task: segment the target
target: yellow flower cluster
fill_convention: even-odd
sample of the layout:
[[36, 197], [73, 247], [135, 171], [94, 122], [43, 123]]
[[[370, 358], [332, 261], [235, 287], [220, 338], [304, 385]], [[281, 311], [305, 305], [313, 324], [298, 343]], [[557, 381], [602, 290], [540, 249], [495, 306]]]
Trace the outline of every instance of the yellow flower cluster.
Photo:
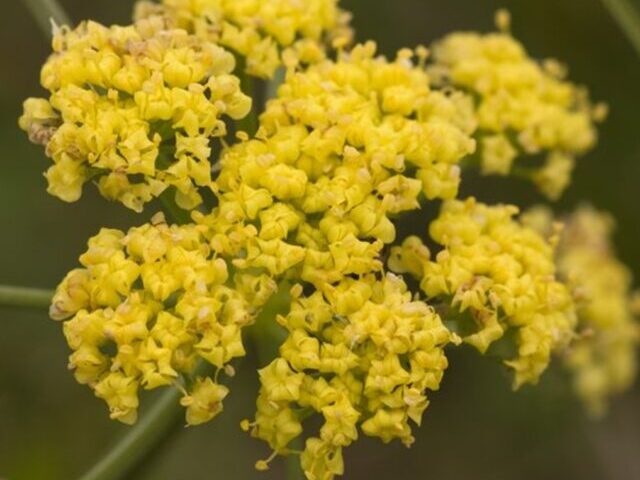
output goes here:
[[211, 248], [196, 225], [168, 226], [160, 214], [155, 216], [152, 223], [130, 229], [126, 234], [118, 230], [103, 229], [89, 241], [88, 250], [79, 258], [83, 268], [72, 270], [58, 287], [50, 311], [51, 318], [64, 320], [64, 333], [72, 352], [69, 364], [79, 383], [87, 384], [108, 404], [112, 418], [128, 424], [136, 422], [139, 388], [152, 389], [173, 384], [185, 393], [180, 403], [187, 408], [186, 421], [192, 425], [208, 421], [222, 410], [222, 401], [229, 391], [210, 377], [196, 377], [183, 389], [179, 381], [181, 375], [190, 378], [199, 362], [205, 361], [220, 371], [233, 359], [245, 355], [241, 334], [242, 327], [252, 323], [257, 305], [249, 304], [244, 286], [251, 282], [236, 278], [237, 288], [229, 286], [227, 265]]
[[[429, 402], [426, 390], [438, 390], [447, 362], [443, 349], [447, 343], [458, 340], [444, 326], [435, 311], [423, 302], [414, 301], [403, 280], [391, 273], [380, 279], [371, 274], [357, 279], [348, 279], [307, 296], [302, 296], [302, 287], [298, 285], [292, 289], [292, 305], [288, 314], [279, 316], [277, 320], [288, 332], [288, 337], [280, 348], [280, 356], [259, 372], [261, 385], [255, 422], [242, 425], [255, 436], [268, 442], [275, 453], [287, 455], [293, 453], [290, 443], [303, 432], [302, 421], [314, 414], [321, 414], [323, 421], [318, 436], [307, 438], [301, 457], [301, 464], [308, 478], [313, 480], [330, 479], [343, 472], [342, 449], [358, 439], [358, 425], [365, 435], [377, 437], [386, 443], [399, 438], [407, 447], [413, 443], [410, 420], [418, 425]], [[259, 469], [266, 468], [268, 460], [257, 463]]]
[[186, 30], [202, 38], [230, 49], [243, 58], [246, 72], [257, 77], [270, 78], [283, 62], [296, 61], [312, 63], [325, 58], [325, 45], [335, 41], [339, 46], [350, 42], [352, 34], [348, 26], [350, 15], [337, 7], [337, 0], [162, 0], [160, 4], [144, 0], [137, 3], [134, 15], [137, 19], [161, 14], [173, 25]]
[[[637, 370], [637, 348], [640, 341], [640, 325], [634, 315], [630, 271], [616, 258], [610, 239], [614, 221], [610, 216], [587, 207], [581, 207], [568, 217], [561, 235], [557, 255], [558, 270], [574, 293], [577, 305], [579, 338], [573, 342], [564, 360], [566, 366], [572, 374], [576, 392], [584, 401], [590, 412], [596, 416], [605, 412], [609, 397], [628, 389], [635, 378]], [[544, 231], [550, 231], [551, 215], [550, 211], [537, 208], [528, 214], [532, 222]]]
[[30, 99], [25, 102], [24, 113], [19, 122], [32, 141], [45, 145], [47, 154], [55, 162], [46, 173], [50, 193], [68, 202], [78, 201], [84, 183], [95, 178], [101, 193], [107, 198], [119, 201], [133, 210], [141, 211], [144, 204], [169, 187], [175, 188], [176, 203], [189, 210], [202, 201], [197, 187], [207, 187], [211, 180], [209, 157], [211, 153], [210, 138], [226, 135], [224, 116], [239, 119], [248, 114], [252, 100], [241, 92], [239, 79], [232, 75], [235, 63], [234, 56], [222, 48], [181, 30], [167, 28], [159, 16], [129, 26], [106, 27], [91, 21], [80, 24], [74, 31], [62, 26], [54, 35], [52, 55], [41, 70], [41, 83], [50, 93], [49, 99]]
[[572, 338], [576, 320], [572, 298], [568, 289], [556, 279], [552, 245], [536, 232], [513, 219], [519, 210], [512, 206], [486, 206], [471, 198], [464, 201], [450, 201], [444, 203], [440, 216], [430, 225], [429, 232], [433, 240], [444, 247], [432, 260], [429, 249], [416, 237], [408, 237], [400, 247], [393, 247], [389, 263], [391, 268], [398, 272], [407, 272], [419, 279], [421, 288], [432, 301], [440, 300], [453, 309], [451, 316], [458, 319], [463, 340], [484, 353], [495, 342], [511, 333], [515, 335], [516, 353], [504, 363], [515, 371], [514, 388], [528, 382], [535, 383], [548, 365], [553, 351], [566, 346]]
[[528, 177], [550, 198], [557, 199], [569, 183], [575, 157], [594, 146], [596, 138], [594, 120], [602, 118], [607, 110], [602, 104], [592, 108], [585, 90], [565, 80], [565, 69], [555, 61], [550, 60], [540, 63], [530, 58], [522, 45], [507, 32], [508, 20], [503, 13], [499, 23], [504, 31], [485, 35], [471, 32], [450, 34], [434, 45], [431, 72], [441, 85], [463, 90], [476, 97], [476, 115], [479, 127], [476, 136], [479, 142], [479, 154], [482, 173], [505, 175], [512, 171], [514, 160], [523, 155], [547, 154], [544, 164], [537, 168], [515, 167], [513, 171]]
[[[554, 62], [535, 63], [508, 33], [508, 16], [499, 15], [501, 34], [455, 33], [436, 43], [431, 61], [425, 48], [400, 50], [392, 60], [376, 53], [374, 41], [344, 49], [349, 40], [348, 17], [333, 0], [138, 0], [134, 25], [106, 27], [91, 21], [55, 31], [52, 53], [40, 76], [50, 98], [27, 99], [19, 123], [33, 142], [44, 145], [54, 164], [48, 171], [49, 192], [68, 202], [78, 200], [85, 182], [95, 179], [102, 194], [136, 211], [168, 189], [178, 206], [191, 211], [192, 224], [168, 225], [161, 214], [126, 233], [103, 228], [57, 289], [49, 314], [63, 323], [75, 377], [108, 403], [112, 418], [128, 423], [136, 422], [139, 390], [170, 386], [180, 389], [188, 425], [204, 423], [220, 413], [229, 389], [217, 380], [221, 373], [233, 375], [232, 359], [245, 355], [242, 333], [278, 290], [288, 307], [266, 323], [286, 337], [260, 372], [256, 419], [241, 426], [270, 445], [274, 455], [255, 464], [262, 471], [276, 455], [298, 455], [308, 480], [330, 480], [344, 471], [342, 451], [362, 434], [412, 445], [412, 422], [419, 426], [431, 392], [438, 389], [447, 363], [444, 347], [466, 341], [482, 353], [497, 353], [515, 373], [514, 386], [536, 382], [555, 351], [564, 349], [579, 392], [598, 411], [608, 395], [627, 387], [634, 375], [639, 334], [630, 308], [628, 272], [612, 257], [608, 222], [586, 210], [573, 217], [561, 240], [545, 214], [517, 219], [518, 208], [457, 199], [462, 166], [479, 157], [483, 173], [524, 174], [553, 199], [569, 184], [574, 158], [596, 142], [594, 123], [604, 111], [591, 105], [585, 91], [564, 80], [562, 68]], [[384, 271], [384, 247], [396, 242], [395, 218], [434, 198], [445, 202], [428, 232], [440, 250], [434, 256], [417, 236], [389, 249], [389, 268], [416, 277], [427, 300], [412, 294], [401, 277]], [[239, 59], [238, 74], [269, 78], [280, 68], [287, 73], [275, 97], [267, 102], [254, 135], [234, 125], [236, 142], [228, 147], [227, 122], [247, 116], [252, 100], [241, 92], [234, 55]], [[207, 189], [219, 201], [211, 212], [195, 210]], [[513, 163], [526, 154], [546, 157], [535, 169]], [[222, 147], [213, 179], [210, 158], [218, 142]], [[322, 423], [314, 434], [302, 427], [311, 416]], [[334, 61], [325, 52], [329, 44], [339, 50]], [[577, 322], [583, 333], [570, 348]], [[256, 333], [256, 342], [275, 342]], [[452, 334], [442, 321], [457, 326]]]
[[260, 129], [253, 140], [241, 135], [242, 141], [224, 152], [221, 159], [221, 171], [214, 185], [220, 204], [210, 215], [193, 214], [197, 221], [210, 227], [213, 247], [234, 259], [236, 268], [261, 268], [275, 278], [289, 271], [295, 278], [312, 284], [319, 289], [342, 280], [345, 276], [379, 271], [382, 265], [378, 257], [383, 244], [395, 241], [395, 228], [389, 216], [417, 208], [422, 194], [430, 198], [453, 198], [457, 192], [459, 177], [458, 161], [474, 149], [474, 142], [465, 134], [471, 109], [465, 98], [430, 91], [424, 70], [413, 64], [411, 51], [401, 51], [394, 62], [375, 56], [375, 45], [369, 42], [341, 55], [337, 62], [325, 61], [302, 72], [290, 72], [276, 99], [269, 102], [260, 120]]

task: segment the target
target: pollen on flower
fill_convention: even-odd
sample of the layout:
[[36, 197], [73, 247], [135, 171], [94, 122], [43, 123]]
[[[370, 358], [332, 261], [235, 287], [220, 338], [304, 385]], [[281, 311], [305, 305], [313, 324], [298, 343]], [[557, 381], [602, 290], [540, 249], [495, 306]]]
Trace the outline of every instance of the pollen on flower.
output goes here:
[[238, 119], [248, 114], [252, 100], [241, 92], [239, 79], [229, 73], [234, 69], [234, 56], [222, 48], [181, 30], [168, 28], [158, 16], [126, 27], [106, 27], [92, 21], [81, 23], [74, 31], [63, 26], [53, 38], [53, 53], [41, 70], [41, 84], [51, 93], [48, 99], [27, 99], [19, 124], [33, 142], [44, 145], [53, 164], [46, 172], [49, 193], [69, 202], [79, 200], [85, 182], [95, 179], [102, 195], [137, 211], [169, 187], [175, 188], [175, 199], [182, 208], [190, 209], [202, 202], [198, 187], [208, 187], [211, 179], [209, 157], [211, 153], [210, 139], [226, 134], [225, 117]]

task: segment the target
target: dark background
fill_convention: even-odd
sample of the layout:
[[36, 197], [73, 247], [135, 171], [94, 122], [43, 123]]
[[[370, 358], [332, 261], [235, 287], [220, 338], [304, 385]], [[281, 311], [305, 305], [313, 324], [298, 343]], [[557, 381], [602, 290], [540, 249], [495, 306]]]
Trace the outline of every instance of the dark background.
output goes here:
[[[548, 371], [539, 386], [512, 393], [505, 373], [497, 365], [463, 348], [451, 353], [451, 363], [440, 392], [434, 394], [412, 449], [362, 438], [346, 452], [346, 478], [457, 480], [471, 478], [475, 480], [640, 479], [640, 392], [637, 388], [615, 400], [607, 417], [600, 421], [587, 420], [559, 368]], [[567, 210], [584, 199], [615, 214], [619, 223], [615, 240], [621, 257], [633, 268], [636, 278], [640, 278], [640, 229], [638, 225], [640, 166], [640, 59], [598, 0], [491, 1], [487, 0], [343, 0], [344, 7], [352, 11], [359, 41], [374, 38], [384, 52], [431, 41], [455, 29], [491, 30], [494, 9], [507, 6], [513, 14], [513, 31], [535, 57], [555, 57], [568, 63], [572, 80], [588, 85], [594, 99], [607, 101], [612, 109], [596, 150], [580, 160], [573, 184], [557, 208]], [[16, 125], [23, 98], [41, 94], [37, 75], [50, 47], [21, 1], [3, 0], [0, 21], [0, 165], [0, 283], [51, 288], [76, 264], [88, 238], [103, 226], [124, 228], [144, 221], [119, 206], [99, 199], [94, 188], [87, 188], [80, 203], [66, 204], [46, 194], [42, 173], [49, 164], [39, 147], [31, 146]], [[45, 314], [0, 308], [0, 477], [13, 480], [72, 479], [86, 469], [128, 428], [109, 420], [105, 405], [84, 386], [77, 385], [66, 368], [67, 349], [59, 326]], [[165, 443], [132, 478], [149, 480], [282, 478], [281, 465], [277, 464], [264, 475], [253, 470], [254, 461], [267, 455], [267, 446], [239, 431], [239, 420], [252, 416], [256, 384], [254, 359], [247, 358], [219, 419], [202, 427], [184, 429]], [[540, 199], [531, 186], [514, 180], [465, 178], [465, 189], [486, 201], [507, 201], [523, 206]], [[92, 18], [105, 23], [128, 21], [131, 1], [95, 0], [62, 0], [74, 20]]]

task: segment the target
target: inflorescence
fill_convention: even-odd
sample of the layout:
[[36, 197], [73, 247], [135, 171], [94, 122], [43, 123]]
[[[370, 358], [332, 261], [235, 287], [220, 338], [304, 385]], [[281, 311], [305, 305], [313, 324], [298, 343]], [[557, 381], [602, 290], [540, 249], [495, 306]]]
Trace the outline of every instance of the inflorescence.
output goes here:
[[[49, 314], [62, 323], [72, 353], [68, 362], [79, 383], [87, 384], [109, 407], [111, 418], [127, 423], [136, 422], [139, 389], [178, 388], [189, 426], [207, 422], [221, 412], [229, 390], [222, 380], [236, 373], [232, 361], [245, 355], [246, 342], [276, 343], [276, 351], [258, 372], [260, 387], [254, 420], [244, 420], [240, 427], [268, 443], [274, 454], [255, 464], [262, 471], [276, 455], [298, 455], [308, 480], [329, 480], [344, 473], [343, 450], [362, 434], [408, 445], [448, 365], [446, 347], [467, 343], [482, 354], [495, 352], [513, 373], [514, 388], [537, 381], [557, 353], [573, 376], [576, 389], [595, 413], [603, 412], [607, 398], [629, 386], [635, 376], [638, 333], [628, 271], [612, 254], [609, 218], [585, 208], [568, 217], [564, 228], [540, 208], [519, 216], [517, 206], [485, 204], [458, 194], [465, 169], [478, 165], [483, 173], [526, 176], [551, 198], [557, 198], [568, 185], [575, 158], [596, 144], [595, 122], [604, 118], [605, 107], [591, 104], [585, 89], [569, 83], [559, 62], [534, 62], [508, 31], [508, 16], [498, 14], [499, 33], [454, 33], [435, 43], [432, 56], [426, 47], [400, 50], [392, 59], [379, 54], [373, 41], [350, 46], [349, 15], [338, 8], [336, 0], [166, 0], [138, 2], [132, 25], [106, 27], [91, 21], [74, 28], [55, 27], [52, 53], [40, 76], [49, 97], [27, 99], [19, 123], [34, 143], [41, 144], [53, 162], [46, 174], [50, 193], [68, 202], [79, 200], [84, 183], [94, 180], [102, 195], [140, 213], [157, 196], [189, 212], [191, 221], [173, 226], [160, 214], [126, 232], [102, 228], [58, 288]], [[430, 221], [427, 237], [411, 236], [397, 242], [396, 226], [401, 215], [433, 202], [443, 203], [438, 217]], [[277, 76], [279, 70], [285, 74], [274, 96], [262, 107], [245, 87]], [[260, 312], [278, 295], [286, 307], [264, 319]], [[256, 129], [241, 119], [260, 113]], [[305, 422], [313, 417], [320, 426], [310, 430]], [[420, 291], [410, 291], [415, 278]]]

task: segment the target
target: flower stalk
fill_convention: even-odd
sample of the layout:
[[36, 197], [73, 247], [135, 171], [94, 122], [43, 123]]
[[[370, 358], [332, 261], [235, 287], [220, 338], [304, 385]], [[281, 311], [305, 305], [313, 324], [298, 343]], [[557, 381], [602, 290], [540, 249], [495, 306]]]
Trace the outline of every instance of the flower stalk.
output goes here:
[[67, 25], [71, 26], [71, 20], [57, 0], [25, 0], [25, 4], [33, 16], [42, 32], [45, 36], [50, 37], [52, 32], [53, 25]]
[[153, 403], [147, 413], [141, 417], [137, 424], [129, 429], [126, 434], [119, 439], [110, 451], [87, 472], [79, 480], [115, 480], [123, 478], [137, 466], [166, 436], [169, 431], [174, 428], [181, 417], [182, 411], [179, 405], [179, 399], [182, 394], [178, 389], [169, 389], [161, 394], [157, 400]]
[[629, 0], [601, 0], [604, 5], [632, 45], [638, 55], [640, 55], [640, 14]]
[[53, 293], [51, 290], [42, 289], [21, 287], [5, 285], [0, 285], [0, 305], [5, 306], [29, 308], [48, 308], [50, 304]]

